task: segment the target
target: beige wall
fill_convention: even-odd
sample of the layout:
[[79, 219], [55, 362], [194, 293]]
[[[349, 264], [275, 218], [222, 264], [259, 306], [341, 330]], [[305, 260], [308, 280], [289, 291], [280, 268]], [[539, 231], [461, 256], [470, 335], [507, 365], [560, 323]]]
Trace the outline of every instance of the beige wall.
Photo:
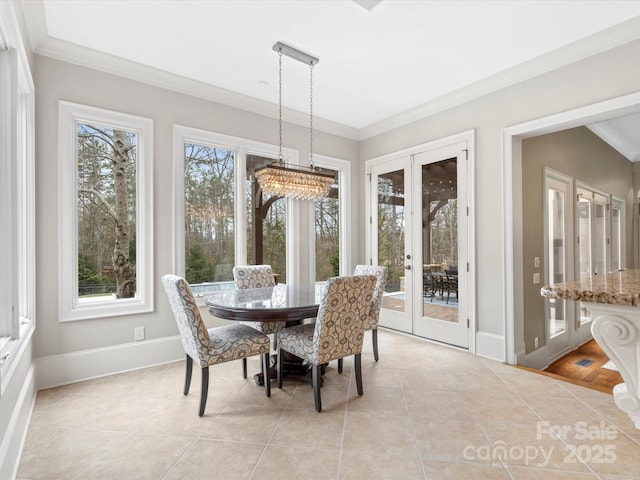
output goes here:
[[[477, 353], [495, 358], [504, 358], [506, 322], [514, 323], [515, 312], [509, 310], [507, 291], [515, 288], [507, 283], [504, 228], [506, 207], [513, 202], [513, 194], [504, 188], [503, 149], [503, 130], [509, 127], [639, 91], [640, 85], [640, 41], [636, 41], [565, 66], [447, 110], [431, 115], [407, 125], [367, 139], [360, 142], [360, 157], [364, 161], [471, 129], [476, 131], [476, 147], [475, 200], [475, 245], [476, 263], [470, 267], [477, 285], [475, 310], [476, 326], [475, 336]], [[524, 353], [524, 337], [521, 333], [513, 339], [516, 352]]]
[[[71, 64], [36, 55], [34, 74], [36, 89], [36, 119], [37, 263], [37, 328], [34, 339], [34, 355], [40, 357], [124, 344], [132, 342], [134, 327], [145, 326], [146, 338], [151, 340], [177, 335], [177, 328], [160, 282], [160, 275], [173, 271], [172, 258], [172, 127], [176, 124], [277, 145], [278, 141], [278, 120], [255, 114]], [[154, 123], [154, 228], [155, 312], [147, 314], [61, 323], [58, 319], [58, 233], [59, 215], [57, 203], [58, 191], [58, 100], [63, 100], [136, 115], [152, 119]], [[314, 131], [314, 153], [352, 161], [352, 178], [360, 178], [362, 174], [357, 163], [357, 141]], [[283, 146], [298, 149], [300, 160], [308, 158], [309, 137], [308, 127], [284, 123]], [[364, 249], [354, 247], [364, 244], [356, 228], [351, 256], [353, 263], [361, 262]], [[311, 219], [303, 218], [298, 226], [307, 238]], [[298, 244], [302, 260], [307, 258], [309, 241]], [[350, 203], [352, 218], [358, 218], [359, 201]], [[355, 183], [353, 194], [356, 201], [360, 196], [359, 183]], [[302, 271], [309, 271], [309, 265], [301, 265]]]
[[[540, 294], [540, 285], [534, 285], [532, 281], [534, 272], [539, 272], [544, 279], [544, 230], [543, 223], [544, 167], [549, 167], [589, 186], [613, 195], [626, 201], [626, 217], [625, 221], [627, 266], [632, 263], [633, 248], [632, 231], [633, 203], [633, 170], [632, 163], [585, 127], [580, 127], [527, 139], [522, 141], [522, 188], [523, 204], [522, 215], [525, 220], [523, 234], [524, 334], [527, 354], [534, 350], [534, 338], [539, 337], [539, 348], [545, 344], [545, 325], [544, 302]], [[541, 268], [534, 268], [533, 257], [541, 258]]]
[[[352, 162], [353, 198], [351, 209], [353, 223], [352, 262], [364, 261], [364, 185], [363, 164], [366, 160], [471, 129], [476, 131], [475, 199], [475, 263], [470, 269], [476, 280], [475, 335], [477, 354], [504, 359], [506, 323], [508, 317], [506, 291], [514, 286], [506, 284], [504, 222], [505, 203], [510, 201], [511, 192], [504, 192], [502, 132], [506, 127], [580, 107], [640, 90], [640, 40], [563, 67], [376, 136], [358, 142], [318, 132], [314, 143], [318, 154], [353, 160], [359, 156], [361, 162]], [[155, 179], [155, 277], [171, 270], [170, 257], [159, 252], [171, 252], [171, 177], [171, 127], [175, 123], [240, 137], [277, 144], [277, 120], [36, 55], [35, 62], [37, 133], [37, 191], [38, 327], [34, 342], [34, 352], [37, 357], [131, 342], [134, 326], [145, 326], [148, 338], [161, 338], [177, 333], [158, 281], [156, 285], [156, 311], [152, 314], [60, 324], [57, 318], [57, 101], [61, 99], [144, 116], [154, 120]], [[301, 158], [305, 158], [308, 138], [305, 127], [287, 125], [286, 146], [299, 149]], [[524, 348], [524, 338], [515, 338], [516, 349]]]

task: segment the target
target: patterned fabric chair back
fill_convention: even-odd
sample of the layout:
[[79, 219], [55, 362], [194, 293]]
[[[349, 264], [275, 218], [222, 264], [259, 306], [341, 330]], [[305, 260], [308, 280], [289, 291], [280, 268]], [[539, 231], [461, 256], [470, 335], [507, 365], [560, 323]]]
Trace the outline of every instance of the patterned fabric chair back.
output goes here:
[[362, 349], [365, 326], [371, 307], [372, 298], [376, 282], [376, 277], [371, 275], [359, 276], [335, 277], [327, 279], [325, 294], [320, 304], [314, 330], [312, 360], [314, 364], [322, 364], [333, 360], [360, 353]]
[[376, 283], [371, 306], [370, 313], [368, 319], [365, 323], [365, 329], [377, 328], [379, 319], [380, 311], [382, 303], [384, 291], [387, 279], [387, 268], [383, 266], [357, 265], [354, 271], [354, 275], [374, 275], [376, 278]]
[[262, 288], [275, 286], [275, 281], [272, 270], [271, 265], [253, 265], [249, 266], [235, 266], [233, 269], [233, 275], [237, 288], [243, 289], [254, 288]]
[[190, 288], [186, 280], [178, 276], [167, 274], [162, 277], [162, 282], [167, 295], [179, 329], [185, 353], [195, 360], [202, 367], [207, 365], [206, 359], [209, 350], [210, 340], [206, 326], [203, 321], [200, 312]]

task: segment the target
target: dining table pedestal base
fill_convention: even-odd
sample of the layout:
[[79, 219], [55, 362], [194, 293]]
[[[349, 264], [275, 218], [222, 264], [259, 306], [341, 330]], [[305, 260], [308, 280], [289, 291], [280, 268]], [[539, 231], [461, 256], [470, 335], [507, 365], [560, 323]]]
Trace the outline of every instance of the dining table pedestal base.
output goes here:
[[[312, 365], [307, 363], [300, 358], [288, 352], [284, 351], [282, 352], [284, 361], [283, 370], [284, 378], [288, 378], [295, 381], [312, 384], [312, 373], [311, 371]], [[268, 376], [270, 380], [277, 380], [277, 355], [272, 355], [271, 358]], [[257, 386], [264, 386], [264, 372], [258, 372], [253, 377]], [[320, 378], [322, 386], [322, 377], [321, 380]]]

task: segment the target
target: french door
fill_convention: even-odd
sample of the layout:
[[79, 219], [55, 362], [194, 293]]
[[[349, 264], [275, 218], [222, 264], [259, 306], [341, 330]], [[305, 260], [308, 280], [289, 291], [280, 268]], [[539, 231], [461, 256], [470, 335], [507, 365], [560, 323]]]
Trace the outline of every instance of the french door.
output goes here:
[[373, 164], [370, 169], [370, 213], [372, 263], [387, 266], [389, 274], [380, 319], [382, 326], [465, 348], [469, 347], [468, 304], [468, 255], [467, 142], [464, 141]]
[[[604, 275], [611, 270], [611, 257], [610, 253], [611, 225], [609, 214], [610, 204], [610, 196], [592, 189], [585, 185], [578, 183], [576, 187], [576, 226], [577, 230], [576, 243], [576, 267], [579, 280], [586, 280], [598, 275]], [[591, 330], [592, 318], [588, 309], [580, 301], [575, 331], [576, 338], [575, 347], [579, 346], [592, 338]]]
[[[547, 168], [545, 174], [545, 262], [545, 284], [560, 283], [573, 280], [588, 280], [595, 276], [602, 275], [625, 267], [624, 220], [625, 210], [623, 201], [576, 181], [574, 191], [574, 179]], [[591, 329], [592, 318], [588, 309], [580, 302], [573, 302], [560, 299], [545, 299], [545, 310], [547, 326], [547, 356], [549, 363], [592, 339]]]

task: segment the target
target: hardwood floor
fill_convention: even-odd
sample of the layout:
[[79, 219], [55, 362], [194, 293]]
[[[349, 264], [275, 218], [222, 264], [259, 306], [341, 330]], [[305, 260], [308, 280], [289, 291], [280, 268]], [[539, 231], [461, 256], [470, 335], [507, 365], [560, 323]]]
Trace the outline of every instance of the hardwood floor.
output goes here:
[[[602, 367], [609, 359], [598, 344], [592, 339], [578, 349], [559, 359], [552, 363], [545, 371], [561, 378], [567, 381], [609, 393], [612, 393], [613, 387], [618, 384], [623, 382], [622, 378], [618, 371], [602, 368]], [[592, 361], [588, 365], [582, 366], [575, 363], [583, 360]]]

